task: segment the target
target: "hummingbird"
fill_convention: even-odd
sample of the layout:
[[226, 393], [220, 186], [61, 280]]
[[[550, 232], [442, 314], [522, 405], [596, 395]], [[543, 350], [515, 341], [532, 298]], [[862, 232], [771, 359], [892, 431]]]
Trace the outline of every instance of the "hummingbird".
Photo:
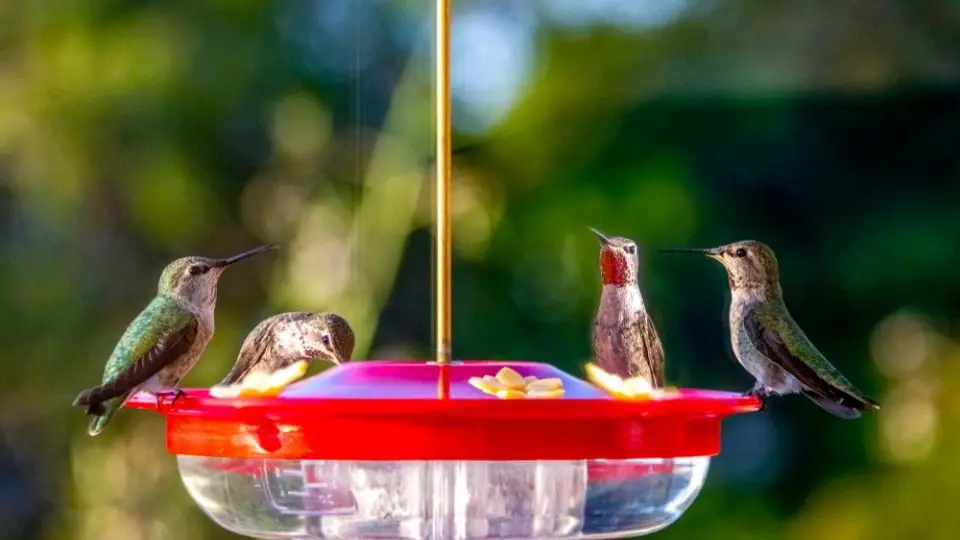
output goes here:
[[602, 284], [602, 293], [592, 335], [594, 355], [600, 368], [623, 378], [642, 377], [654, 388], [662, 388], [664, 381], [664, 355], [660, 339], [650, 316], [646, 309], [638, 284], [638, 270], [639, 262], [638, 247], [634, 241], [621, 237], [607, 237], [595, 229], [591, 229], [597, 236], [601, 244], [599, 261]]
[[98, 435], [128, 398], [141, 390], [157, 395], [173, 392], [175, 400], [185, 393], [179, 387], [181, 380], [195, 365], [214, 333], [214, 314], [218, 280], [225, 269], [236, 262], [269, 250], [278, 249], [273, 244], [256, 248], [225, 259], [215, 259], [195, 256], [177, 259], [165, 267], [159, 280], [157, 295], [126, 329], [107, 362], [101, 385], [81, 391], [72, 406], [86, 407], [86, 414], [94, 416], [87, 430], [90, 436]]
[[345, 318], [333, 313], [288, 312], [272, 316], [259, 323], [246, 337], [234, 366], [228, 374], [219, 384], [223, 386], [237, 384], [251, 374], [258, 372], [270, 374], [300, 361], [325, 360], [338, 365], [350, 361], [355, 342], [354, 333]]
[[759, 241], [747, 240], [707, 249], [678, 248], [663, 250], [667, 252], [694, 252], [701, 253], [721, 263], [726, 269], [732, 297], [729, 313], [730, 332], [733, 351], [739, 363], [756, 379], [756, 384], [743, 395], [754, 396], [764, 401], [770, 396], [801, 393], [828, 412], [845, 419], [859, 418], [862, 410], [879, 410], [879, 405], [856, 388], [822, 355], [800, 328], [787, 310], [779, 280], [778, 262], [772, 249]]

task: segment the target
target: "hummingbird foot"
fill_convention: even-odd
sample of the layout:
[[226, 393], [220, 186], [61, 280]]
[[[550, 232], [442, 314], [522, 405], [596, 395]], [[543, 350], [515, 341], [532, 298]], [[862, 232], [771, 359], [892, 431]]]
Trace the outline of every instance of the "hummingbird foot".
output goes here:
[[177, 388], [169, 392], [165, 392], [156, 394], [158, 409], [161, 403], [161, 398], [164, 396], [168, 396], [172, 395], [172, 399], [170, 403], [171, 406], [175, 404], [180, 397], [187, 395], [186, 392], [179, 388]]
[[769, 391], [763, 386], [758, 383], [749, 390], [741, 394], [746, 397], [752, 397], [757, 398], [760, 402], [760, 408], [757, 410], [759, 411], [764, 409], [766, 404], [766, 400], [770, 395]]
[[176, 388], [173, 392], [173, 399], [171, 403], [171, 405], [175, 405], [175, 404], [180, 397], [188, 395], [186, 393], [186, 392], [179, 388]]

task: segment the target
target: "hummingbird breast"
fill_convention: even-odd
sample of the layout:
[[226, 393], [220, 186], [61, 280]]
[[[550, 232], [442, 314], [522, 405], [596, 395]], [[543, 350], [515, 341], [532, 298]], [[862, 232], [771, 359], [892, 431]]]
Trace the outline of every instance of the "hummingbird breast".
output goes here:
[[593, 346], [596, 363], [604, 370], [622, 377], [644, 377], [655, 387], [661, 386], [663, 377], [663, 353], [661, 344], [645, 307], [638, 287], [634, 286], [623, 287], [605, 286], [602, 294], [593, 334]]
[[602, 326], [609, 327], [620, 326], [635, 320], [646, 313], [645, 305], [638, 286], [625, 286], [605, 285], [602, 290], [600, 303], [597, 315], [597, 323]]

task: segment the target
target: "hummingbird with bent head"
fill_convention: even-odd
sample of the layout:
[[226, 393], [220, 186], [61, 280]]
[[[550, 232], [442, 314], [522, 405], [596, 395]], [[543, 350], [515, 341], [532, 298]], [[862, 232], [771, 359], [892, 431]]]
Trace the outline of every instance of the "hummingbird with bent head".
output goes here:
[[730, 332], [733, 351], [738, 361], [756, 380], [754, 387], [745, 394], [765, 400], [768, 396], [801, 393], [828, 412], [845, 419], [859, 418], [862, 410], [879, 410], [879, 405], [856, 388], [825, 358], [804, 333], [787, 310], [779, 280], [778, 262], [772, 249], [760, 242], [747, 240], [708, 249], [679, 248], [663, 250], [667, 252], [692, 252], [701, 253], [719, 262], [726, 269], [732, 297], [729, 313]]
[[264, 320], [255, 327], [245, 339], [233, 368], [219, 384], [223, 386], [238, 384], [253, 373], [271, 374], [301, 361], [325, 360], [338, 365], [349, 362], [354, 348], [355, 336], [350, 326], [344, 318], [334, 313], [289, 312], [275, 315]]
[[602, 285], [601, 298], [593, 329], [592, 340], [596, 363], [603, 370], [623, 378], [642, 377], [654, 388], [663, 387], [665, 366], [662, 345], [652, 319], [646, 309], [638, 283], [639, 252], [637, 244], [628, 238], [620, 237], [607, 237], [595, 229], [591, 229], [597, 236], [601, 244], [599, 262]]
[[195, 365], [214, 333], [214, 315], [218, 280], [225, 269], [236, 262], [278, 247], [273, 245], [259, 247], [225, 259], [216, 259], [196, 256], [177, 259], [164, 269], [159, 280], [157, 295], [126, 329], [107, 362], [101, 385], [81, 391], [72, 404], [86, 408], [86, 414], [94, 416], [88, 428], [89, 436], [97, 436], [128, 398], [142, 390], [158, 396], [165, 393], [173, 393], [176, 400], [182, 393], [179, 382]]

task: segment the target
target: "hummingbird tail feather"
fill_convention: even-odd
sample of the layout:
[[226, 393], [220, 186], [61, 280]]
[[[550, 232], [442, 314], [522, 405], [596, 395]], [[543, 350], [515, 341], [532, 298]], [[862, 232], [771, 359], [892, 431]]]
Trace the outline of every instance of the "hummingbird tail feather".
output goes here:
[[81, 391], [75, 399], [72, 405], [75, 407], [86, 407], [86, 414], [91, 415], [102, 415], [106, 413], [103, 405], [103, 401], [96, 396], [96, 392], [97, 388], [92, 388]]
[[813, 402], [828, 412], [842, 419], [856, 419], [861, 417], [861, 413], [856, 409], [839, 403], [829, 398], [821, 396], [809, 390], [804, 390], [803, 393]]
[[90, 402], [90, 398], [92, 393], [91, 389], [85, 389], [79, 393], [71, 405], [75, 407], [88, 406]]
[[99, 404], [99, 413], [95, 417], [91, 419], [87, 432], [89, 436], [93, 437], [99, 435], [120, 407], [119, 401], [114, 399], [104, 404]]
[[834, 391], [839, 393], [839, 401], [843, 406], [863, 411], [871, 410], [876, 411], [880, 409], [879, 404], [848, 383], [847, 385], [834, 387]]
[[854, 407], [861, 410], [879, 410], [880, 408], [879, 404], [848, 383], [846, 385], [842, 385], [835, 388], [837, 390], [842, 394], [845, 402]]

